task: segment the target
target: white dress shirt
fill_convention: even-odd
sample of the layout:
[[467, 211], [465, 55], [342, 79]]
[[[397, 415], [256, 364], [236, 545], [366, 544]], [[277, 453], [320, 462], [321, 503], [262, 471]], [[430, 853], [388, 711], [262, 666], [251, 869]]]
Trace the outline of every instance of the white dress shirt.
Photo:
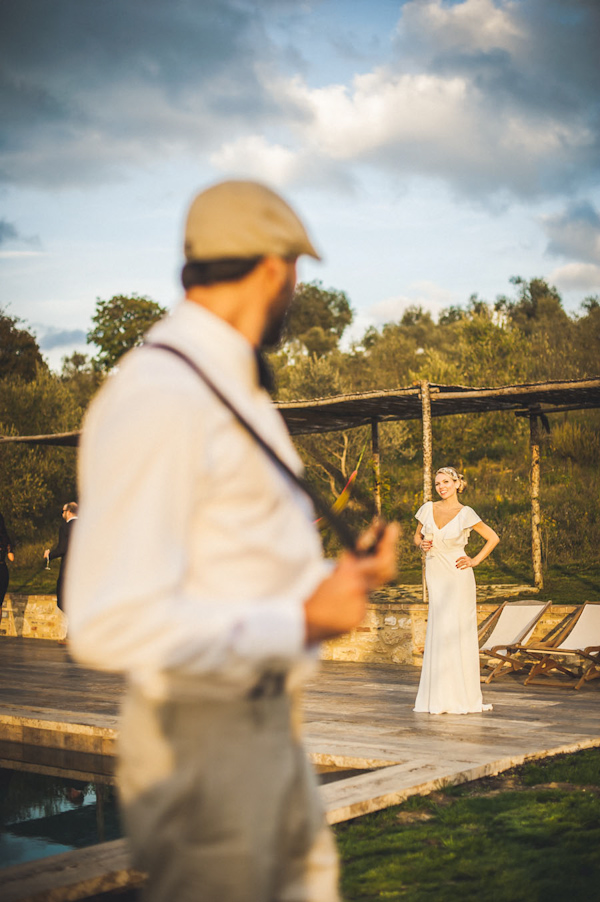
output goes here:
[[[129, 353], [95, 398], [86, 416], [79, 453], [79, 522], [70, 545], [66, 584], [66, 607], [73, 653], [82, 663], [100, 669], [123, 671], [153, 697], [179, 697], [189, 692], [233, 697], [250, 689], [265, 669], [276, 668], [298, 674], [311, 654], [305, 650], [304, 603], [327, 573], [311, 504], [267, 456], [189, 366], [166, 351], [142, 347]], [[170, 316], [151, 328], [148, 339], [172, 344], [196, 361], [290, 467], [299, 472], [303, 469], [281, 417], [258, 382], [254, 351], [241, 334], [197, 304], [184, 300]]]

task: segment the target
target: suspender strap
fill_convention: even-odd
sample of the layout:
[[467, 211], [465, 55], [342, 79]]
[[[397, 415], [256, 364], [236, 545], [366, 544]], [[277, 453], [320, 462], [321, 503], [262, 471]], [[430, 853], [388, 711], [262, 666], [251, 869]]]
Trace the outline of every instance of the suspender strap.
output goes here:
[[326, 519], [344, 547], [353, 552], [356, 551], [356, 537], [353, 531], [304, 479], [297, 475], [279, 456], [276, 452], [255, 429], [226, 396], [221, 391], [199, 365], [186, 354], [177, 348], [165, 343], [155, 342], [146, 342], [144, 347], [159, 349], [172, 354], [189, 366], [249, 434], [278, 468], [306, 495], [310, 498], [318, 514]]

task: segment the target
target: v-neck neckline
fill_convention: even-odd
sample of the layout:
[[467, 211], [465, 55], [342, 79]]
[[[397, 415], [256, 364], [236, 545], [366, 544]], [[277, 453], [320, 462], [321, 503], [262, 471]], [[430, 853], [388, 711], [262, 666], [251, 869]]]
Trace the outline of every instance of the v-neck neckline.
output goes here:
[[461, 505], [459, 510], [455, 516], [450, 519], [441, 527], [438, 526], [435, 520], [434, 506], [434, 502], [431, 502], [432, 506], [432, 517], [433, 523], [436, 529], [440, 532], [444, 529], [459, 516], [461, 512], [465, 505]]

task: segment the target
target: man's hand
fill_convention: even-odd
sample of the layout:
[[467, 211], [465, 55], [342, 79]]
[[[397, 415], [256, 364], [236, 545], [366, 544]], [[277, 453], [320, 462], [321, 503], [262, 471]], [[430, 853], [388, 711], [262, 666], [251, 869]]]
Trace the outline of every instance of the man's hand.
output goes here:
[[397, 572], [397, 543], [400, 532], [399, 524], [393, 523], [386, 527], [374, 554], [358, 557], [348, 552], [341, 556], [333, 573], [320, 584], [315, 592], [305, 603], [306, 631], [306, 640], [308, 644], [337, 636], [357, 626], [365, 616], [368, 593], [391, 580]]

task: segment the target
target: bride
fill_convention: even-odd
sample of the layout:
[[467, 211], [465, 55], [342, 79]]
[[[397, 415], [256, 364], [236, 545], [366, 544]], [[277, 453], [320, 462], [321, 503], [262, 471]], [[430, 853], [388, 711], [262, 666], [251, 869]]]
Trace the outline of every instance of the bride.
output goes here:
[[[461, 504], [458, 498], [466, 486], [465, 478], [452, 467], [443, 467], [436, 472], [435, 488], [441, 500], [425, 502], [415, 515], [419, 524], [414, 537], [415, 545], [426, 553], [426, 581], [429, 598], [429, 607], [423, 666], [414, 711], [435, 714], [449, 713], [464, 714], [491, 710], [492, 705], [484, 705], [481, 694], [476, 610], [476, 587], [472, 569], [487, 557], [499, 542], [497, 533], [482, 521], [472, 508]], [[473, 559], [464, 553], [472, 528], [482, 537], [486, 543]]]

